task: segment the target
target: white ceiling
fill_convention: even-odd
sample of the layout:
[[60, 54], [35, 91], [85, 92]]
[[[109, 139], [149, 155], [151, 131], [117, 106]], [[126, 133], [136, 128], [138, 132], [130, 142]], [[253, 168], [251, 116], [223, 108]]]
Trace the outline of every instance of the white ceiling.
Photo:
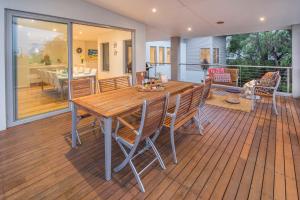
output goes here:
[[[131, 18], [146, 24], [148, 41], [155, 40], [163, 40], [168, 39], [172, 36], [180, 36], [184, 38], [188, 38], [198, 36], [225, 35], [232, 34], [271, 30], [287, 28], [291, 25], [300, 23], [300, 0], [84, 0], [112, 11]], [[263, 16], [266, 18], [265, 22], [260, 22], [259, 18]], [[222, 25], [216, 24], [217, 21], [223, 21], [226, 23]], [[157, 9], [157, 13], [152, 13], [152, 7]], [[192, 31], [188, 33], [187, 28], [192, 26]]]
[[102, 28], [93, 26], [82, 25], [78, 24], [74, 24], [73, 29], [73, 37], [75, 40], [92, 41], [97, 41], [99, 37], [100, 36], [105, 33], [111, 32], [114, 31], [114, 30], [106, 28]]

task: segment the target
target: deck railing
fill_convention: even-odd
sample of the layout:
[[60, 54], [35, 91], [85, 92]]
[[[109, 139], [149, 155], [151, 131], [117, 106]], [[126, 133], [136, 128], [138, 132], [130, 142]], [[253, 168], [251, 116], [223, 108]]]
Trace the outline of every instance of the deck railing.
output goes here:
[[[216, 64], [212, 65], [208, 64], [207, 65], [203, 64], [187, 64], [183, 63], [179, 65], [179, 78], [181, 81], [185, 81], [198, 83], [203, 82], [206, 76], [207, 76], [207, 72], [209, 68], [231, 68], [238, 69], [239, 72], [238, 75], [239, 76], [237, 86], [242, 87], [247, 82], [256, 79], [260, 79], [266, 72], [270, 72], [279, 71], [281, 76], [281, 82], [279, 87], [279, 91], [285, 93], [292, 93], [292, 67], [272, 66], [262, 66], [240, 65], [224, 65]], [[149, 75], [152, 77], [156, 77], [160, 74], [164, 74], [171, 78], [171, 65], [168, 63], [152, 63], [154, 64], [147, 63], [149, 67]]]

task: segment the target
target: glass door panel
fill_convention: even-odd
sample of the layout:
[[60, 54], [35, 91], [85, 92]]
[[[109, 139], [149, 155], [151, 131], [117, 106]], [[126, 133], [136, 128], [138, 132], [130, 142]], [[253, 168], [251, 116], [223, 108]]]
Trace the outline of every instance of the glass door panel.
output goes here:
[[14, 116], [15, 120], [18, 120], [66, 108], [68, 107], [68, 24], [18, 17], [13, 17], [12, 36], [13, 63], [14, 95]]

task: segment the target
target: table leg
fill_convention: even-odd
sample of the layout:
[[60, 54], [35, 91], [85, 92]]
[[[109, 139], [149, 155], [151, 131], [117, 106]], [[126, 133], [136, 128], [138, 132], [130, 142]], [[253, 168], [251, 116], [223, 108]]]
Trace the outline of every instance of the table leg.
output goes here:
[[105, 144], [105, 177], [107, 181], [111, 180], [111, 146], [112, 144], [111, 140], [112, 124], [112, 118], [108, 117], [110, 118], [104, 118], [104, 126]]
[[72, 148], [75, 148], [77, 145], [77, 136], [76, 132], [77, 128], [77, 106], [73, 103], [71, 103], [72, 115]]

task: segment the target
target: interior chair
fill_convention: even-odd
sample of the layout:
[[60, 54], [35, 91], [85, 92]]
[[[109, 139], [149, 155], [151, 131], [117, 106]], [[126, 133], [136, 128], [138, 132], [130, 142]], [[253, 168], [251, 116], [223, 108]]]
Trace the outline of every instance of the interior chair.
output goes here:
[[[123, 118], [119, 117], [118, 116], [117, 121], [116, 130], [114, 136], [116, 141], [120, 147], [125, 156], [125, 160], [121, 164], [114, 168], [114, 172], [118, 172], [122, 169], [129, 164], [135, 177], [141, 191], [145, 193], [145, 191], [140, 175], [151, 165], [156, 161], [158, 161], [162, 169], [166, 169], [164, 163], [157, 149], [154, 144], [162, 128], [166, 114], [168, 103], [169, 95], [167, 95], [151, 100], [145, 100], [142, 107], [142, 114], [141, 118], [140, 123], [135, 124], [131, 124]], [[150, 162], [145, 168], [138, 172], [135, 167], [133, 161], [137, 156], [143, 153], [148, 150], [152, 150], [155, 155], [155, 159]], [[140, 143], [143, 143], [143, 148], [138, 151], [137, 150]], [[119, 128], [121, 124], [123, 127]]]
[[[198, 113], [199, 117], [197, 118], [201, 119], [202, 118], [200, 117], [204, 117], [205, 120], [209, 123], [210, 123], [210, 120], [204, 111], [205, 104], [207, 99], [209, 96], [212, 84], [212, 80], [213, 79], [209, 78], [205, 80], [205, 82], [202, 95], [201, 100], [199, 107]], [[201, 120], [199, 122], [200, 127], [203, 132], [204, 128], [201, 123]]]
[[[87, 78], [83, 78], [81, 79], [77, 79], [71, 80], [71, 90], [70, 99], [73, 99], [90, 95], [94, 94], [92, 83], [91, 79]], [[82, 110], [78, 109], [78, 111], [76, 123], [78, 124], [81, 120], [92, 116], [92, 115]], [[88, 130], [84, 132], [89, 132], [96, 129], [95, 124], [96, 126], [96, 118], [92, 123], [92, 130]], [[81, 144], [81, 142], [78, 130], [77, 128], [76, 133], [79, 144]]]
[[84, 72], [84, 68], [83, 67], [79, 67], [78, 69], [78, 73], [83, 73]]
[[276, 99], [277, 91], [281, 81], [281, 77], [279, 71], [275, 72], [267, 72], [260, 80], [256, 81], [256, 85], [253, 87], [252, 96], [252, 110], [254, 110], [256, 102], [256, 96], [265, 97], [272, 97], [272, 105], [276, 115], [278, 115], [277, 107], [276, 103]]
[[197, 113], [200, 105], [202, 93], [203, 93], [203, 85], [199, 85], [182, 93], [177, 95], [176, 100], [176, 104], [175, 109], [171, 109], [171, 113], [170, 111], [167, 112], [167, 116], [164, 125], [166, 128], [170, 129], [170, 138], [173, 156], [173, 160], [176, 165], [177, 161], [177, 157], [176, 155], [175, 140], [174, 135], [175, 131], [184, 125], [191, 120], [194, 120], [197, 124], [200, 134], [202, 134], [202, 131], [199, 123], [200, 121], [199, 116]]
[[90, 72], [90, 68], [84, 68], [84, 72], [85, 74], [89, 74]]
[[92, 70], [91, 68], [91, 75], [97, 75], [97, 69], [93, 68]]

